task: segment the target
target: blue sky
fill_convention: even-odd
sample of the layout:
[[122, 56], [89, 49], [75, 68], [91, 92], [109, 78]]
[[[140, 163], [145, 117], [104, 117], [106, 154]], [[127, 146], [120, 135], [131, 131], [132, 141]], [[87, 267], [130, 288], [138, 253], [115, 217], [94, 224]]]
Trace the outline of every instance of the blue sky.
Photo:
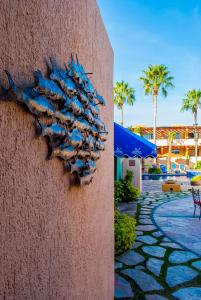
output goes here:
[[[158, 125], [168, 126], [174, 124], [192, 124], [193, 118], [190, 112], [181, 113], [180, 110], [183, 95], [190, 89], [195, 88], [201, 88], [201, 1], [189, 0], [97, 0], [105, 26], [109, 36], [114, 52], [114, 82], [123, 80], [129, 83], [136, 91], [136, 101], [133, 107], [124, 106], [124, 126], [144, 124], [151, 127], [153, 123], [153, 113], [151, 96], [145, 96], [141, 83], [138, 79], [141, 75], [141, 71], [150, 64], [166, 64], [174, 77], [175, 89], [169, 91], [169, 96], [165, 99], [160, 96], [158, 100]], [[120, 112], [115, 108], [115, 121], [119, 122]], [[201, 110], [198, 117], [198, 123], [201, 124]]]

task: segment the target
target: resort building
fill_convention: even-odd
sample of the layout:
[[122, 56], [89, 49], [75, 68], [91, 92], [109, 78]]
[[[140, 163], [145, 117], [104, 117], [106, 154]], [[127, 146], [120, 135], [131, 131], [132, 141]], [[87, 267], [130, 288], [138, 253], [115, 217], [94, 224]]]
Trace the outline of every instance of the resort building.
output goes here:
[[[177, 163], [183, 163], [186, 165], [193, 165], [195, 162], [195, 133], [194, 135], [195, 130], [194, 126], [178, 125], [169, 126], [157, 127], [156, 134], [156, 141], [159, 163], [163, 163], [166, 164], [167, 157], [169, 152], [169, 145], [170, 143], [168, 139], [168, 135], [171, 131], [175, 133], [175, 137], [171, 143], [171, 161]], [[137, 133], [151, 142], [154, 142], [153, 137], [153, 127], [136, 126], [130, 128], [133, 132]], [[198, 138], [198, 160], [201, 160], [201, 126], [197, 126]]]

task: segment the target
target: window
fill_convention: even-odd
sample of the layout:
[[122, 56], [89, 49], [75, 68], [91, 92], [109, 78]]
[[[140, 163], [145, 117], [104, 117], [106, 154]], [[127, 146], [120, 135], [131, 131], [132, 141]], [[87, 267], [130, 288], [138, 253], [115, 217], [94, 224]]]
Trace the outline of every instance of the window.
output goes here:
[[180, 150], [176, 149], [174, 150], [172, 150], [171, 153], [176, 154], [180, 154]]
[[145, 139], [152, 140], [153, 138], [153, 134], [143, 134], [143, 136]]
[[176, 139], [180, 139], [181, 138], [181, 134], [177, 132], [175, 138]]
[[188, 134], [188, 138], [191, 139], [195, 138], [194, 137], [194, 133], [193, 132], [189, 132]]

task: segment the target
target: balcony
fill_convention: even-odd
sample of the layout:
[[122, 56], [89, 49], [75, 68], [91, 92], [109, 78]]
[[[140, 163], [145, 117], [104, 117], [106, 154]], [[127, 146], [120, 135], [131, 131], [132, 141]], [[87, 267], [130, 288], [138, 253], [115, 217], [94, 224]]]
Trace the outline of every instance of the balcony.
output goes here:
[[[172, 146], [194, 146], [195, 144], [195, 140], [193, 139], [176, 139], [172, 142]], [[156, 145], [158, 146], [162, 146], [166, 147], [170, 146], [168, 144], [168, 140], [166, 139], [157, 139], [156, 141]], [[201, 146], [201, 139], [198, 139], [198, 146]], [[150, 141], [150, 142], [154, 143], [154, 140], [153, 139], [148, 141]]]

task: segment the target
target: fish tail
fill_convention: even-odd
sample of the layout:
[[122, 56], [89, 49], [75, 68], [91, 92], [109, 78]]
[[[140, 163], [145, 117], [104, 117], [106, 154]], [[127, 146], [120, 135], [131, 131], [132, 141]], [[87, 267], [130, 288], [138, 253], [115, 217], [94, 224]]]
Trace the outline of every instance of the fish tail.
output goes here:
[[3, 84], [1, 80], [0, 81], [0, 87], [1, 91], [0, 96], [7, 95], [8, 94], [8, 90]]

